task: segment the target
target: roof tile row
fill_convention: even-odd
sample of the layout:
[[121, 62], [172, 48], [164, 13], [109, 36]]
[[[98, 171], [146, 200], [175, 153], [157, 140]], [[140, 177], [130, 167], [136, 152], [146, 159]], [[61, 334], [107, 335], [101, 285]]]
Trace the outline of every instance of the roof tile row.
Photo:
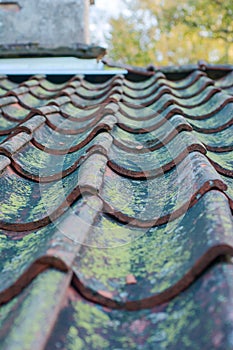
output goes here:
[[[158, 71], [147, 80], [137, 83], [118, 75], [102, 84], [93, 84], [78, 76], [61, 85], [52, 84], [44, 76], [36, 76], [18, 85], [3, 76], [0, 80], [0, 142], [0, 190], [1, 194], [0, 215], [1, 274], [0, 299], [2, 313], [0, 338], [4, 346], [14, 350], [15, 344], [24, 344], [24, 349], [32, 349], [33, 339], [23, 340], [20, 329], [27, 333], [27, 317], [24, 321], [25, 306], [28, 302], [38, 317], [34, 318], [35, 329], [38, 322], [48, 322], [47, 331], [43, 325], [40, 334], [31, 333], [37, 343], [35, 348], [42, 349], [48, 340], [47, 348], [70, 348], [79, 346], [90, 348], [122, 348], [126, 343], [128, 348], [152, 348], [187, 349], [206, 348], [231, 349], [232, 318], [229, 307], [232, 301], [231, 264], [221, 261], [214, 263], [221, 256], [233, 255], [233, 226], [231, 210], [233, 206], [232, 137], [231, 138], [233, 101], [230, 91], [233, 82], [231, 73], [217, 81], [212, 80], [203, 71], [197, 70], [180, 81], [171, 81]], [[43, 297], [42, 284], [51, 300], [42, 306], [36, 305]], [[46, 315], [43, 308], [47, 308], [50, 315]], [[57, 303], [53, 302], [58, 294]], [[51, 336], [56, 319], [57, 323]]]

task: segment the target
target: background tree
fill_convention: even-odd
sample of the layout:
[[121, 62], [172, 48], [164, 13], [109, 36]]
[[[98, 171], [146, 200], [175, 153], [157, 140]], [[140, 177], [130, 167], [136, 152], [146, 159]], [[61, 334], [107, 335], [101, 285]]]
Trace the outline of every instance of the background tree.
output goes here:
[[209, 62], [222, 63], [228, 63], [232, 61], [233, 57], [233, 1], [231, 0], [163, 0], [127, 0], [127, 9], [116, 19], [111, 19], [111, 35], [109, 41], [109, 50], [111, 58], [130, 64], [146, 65], [150, 63], [159, 64], [183, 64], [195, 62], [201, 58]]

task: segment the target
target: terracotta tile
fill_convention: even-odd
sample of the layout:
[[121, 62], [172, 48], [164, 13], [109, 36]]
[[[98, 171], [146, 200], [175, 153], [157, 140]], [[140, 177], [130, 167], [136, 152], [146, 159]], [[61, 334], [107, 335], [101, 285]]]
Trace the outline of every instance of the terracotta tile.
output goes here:
[[66, 292], [66, 288], [69, 284], [71, 276], [55, 270], [51, 269], [42, 273], [24, 290], [20, 296], [14, 299], [8, 304], [1, 307], [1, 317], [0, 321], [1, 325], [0, 337], [0, 341], [2, 348], [19, 348], [27, 350], [33, 349], [38, 350], [43, 349], [49, 337], [58, 316], [63, 299]]
[[[209, 191], [200, 200], [181, 217], [164, 225], [146, 229], [134, 228], [120, 223], [107, 215], [99, 214], [98, 219], [90, 232], [86, 241], [86, 245], [81, 248], [75, 262], [74, 268], [80, 283], [82, 283], [82, 294], [88, 293], [89, 299], [91, 290], [93, 299], [98, 300], [98, 289], [114, 293], [112, 298], [117, 308], [117, 303], [133, 308], [147, 307], [164, 302], [185, 289], [216, 257], [233, 252], [232, 221], [228, 200], [224, 195], [216, 191]], [[133, 275], [138, 283], [129, 287], [125, 282], [126, 277]]]
[[[156, 108], [158, 104], [158, 101], [161, 100], [161, 104], [165, 98], [167, 94], [171, 102], [177, 104], [178, 106], [192, 108], [199, 106], [210, 99], [213, 95], [220, 91], [220, 89], [215, 87], [209, 86], [210, 87], [207, 86], [203, 91], [196, 95], [189, 97], [185, 97], [185, 98], [180, 94], [182, 96], [176, 97], [178, 96], [174, 96], [172, 89], [167, 87], [161, 86], [155, 93], [143, 98], [127, 97], [123, 97], [123, 100], [129, 103], [136, 103], [140, 104], [144, 106], [151, 106], [151, 108]], [[157, 102], [156, 104], [154, 103]]]
[[233, 117], [232, 119], [233, 111], [233, 105], [232, 103], [228, 103], [220, 110], [216, 112], [213, 112], [211, 116], [205, 119], [201, 119], [197, 120], [191, 119], [189, 121], [190, 123], [196, 131], [209, 134], [210, 133], [215, 133], [223, 130], [227, 128], [233, 124]]
[[68, 292], [66, 304], [62, 310], [50, 339], [47, 344], [46, 349], [57, 348], [65, 349], [75, 345], [82, 348], [95, 349], [99, 346], [103, 349], [120, 349], [126, 347], [130, 349], [169, 349], [173, 350], [178, 349], [190, 350], [199, 349], [232, 349], [232, 277], [232, 266], [225, 264], [217, 264], [207, 271], [187, 290], [172, 300], [159, 306], [139, 311], [112, 310], [87, 301], [77, 293], [72, 289]]
[[207, 155], [209, 159], [213, 165], [219, 173], [225, 175], [229, 177], [233, 177], [233, 151], [217, 153], [212, 152], [208, 151]]
[[93, 127], [84, 131], [80, 133], [63, 133], [59, 132], [64, 130], [63, 129], [59, 130], [55, 129], [55, 130], [46, 125], [44, 125], [35, 131], [33, 141], [37, 148], [42, 150], [46, 149], [46, 152], [53, 154], [66, 154], [74, 152], [84, 147], [96, 137], [99, 133], [110, 130], [112, 127], [114, 122], [114, 118], [110, 117], [104, 117], [101, 121], [96, 123]]
[[135, 105], [131, 106], [131, 110], [126, 112], [131, 114], [124, 115], [127, 113], [122, 112], [123, 108], [121, 104], [121, 110], [116, 115], [118, 119], [118, 124], [122, 129], [132, 133], [147, 133], [155, 130], [159, 128], [164, 124], [168, 122], [166, 121], [175, 115], [180, 115], [181, 113], [180, 109], [171, 105], [164, 107], [162, 111], [158, 113], [154, 111], [149, 107], [145, 108], [145, 107], [138, 106], [139, 108]]
[[123, 222], [138, 226], [149, 227], [167, 222], [171, 217], [174, 218], [182, 214], [189, 207], [195, 204], [201, 197], [205, 193], [214, 187], [220, 190], [226, 190], [227, 186], [215, 170], [207, 160], [205, 156], [198, 152], [194, 152], [187, 155], [184, 160], [171, 170], [155, 178], [143, 178], [143, 180], [124, 177], [109, 169], [105, 176], [101, 196], [105, 203], [106, 210]]
[[35, 86], [30, 87], [30, 93], [35, 97], [39, 99], [43, 99], [47, 100], [51, 98], [54, 98], [57, 94], [57, 92], [51, 91], [49, 91], [45, 89], [39, 85]]
[[163, 124], [158, 128], [150, 132], [146, 133], [131, 133], [124, 130], [117, 126], [113, 129], [111, 133], [114, 139], [114, 144], [128, 152], [135, 152], [135, 147], [138, 153], [142, 153], [155, 150], [161, 148], [174, 138], [179, 132], [184, 131], [191, 131], [193, 130], [191, 126], [184, 117], [178, 115], [174, 115], [168, 122]]
[[[26, 107], [26, 108], [21, 104], [17, 101], [12, 101], [12, 103], [9, 96], [9, 104], [3, 105], [1, 105], [1, 110], [2, 110], [3, 116], [13, 121], [18, 122], [24, 120], [28, 116], [30, 112], [30, 108]], [[1, 100], [0, 99], [0, 104], [1, 104]]]
[[130, 153], [114, 145], [111, 148], [109, 154], [109, 161], [108, 163], [110, 167], [119, 173], [125, 176], [129, 176], [137, 178], [148, 178], [162, 174], [170, 170], [181, 162], [189, 153], [198, 151], [204, 154], [206, 153], [205, 147], [189, 132], [185, 131], [177, 134], [172, 140], [162, 147], [156, 150], [152, 151], [148, 148], [146, 153], [139, 154], [136, 147], [132, 153]]
[[101, 202], [98, 198], [90, 196], [83, 198], [79, 198], [77, 201], [62, 217], [55, 221], [39, 229], [18, 232], [1, 229], [0, 241], [1, 251], [0, 265], [1, 269], [0, 274], [1, 278], [0, 295], [0, 304], [7, 302], [20, 293], [23, 288], [31, 283], [32, 279], [48, 268], [55, 268], [62, 271], [67, 271], [71, 268], [81, 244], [85, 241], [86, 237], [96, 215], [96, 212], [101, 210]]
[[219, 79], [215, 81], [215, 85], [224, 89], [227, 88], [232, 87], [233, 83], [233, 73], [231, 70], [231, 72], [225, 75], [224, 77]]
[[63, 179], [61, 178], [56, 181], [44, 183], [38, 183], [25, 178], [16, 173], [10, 165], [2, 171], [0, 178], [0, 193], [1, 197], [0, 212], [0, 227], [18, 232], [42, 227], [55, 219], [67, 210], [73, 201], [80, 196], [80, 190], [78, 184], [78, 178], [79, 168], [67, 176]]
[[92, 349], [99, 348], [183, 349], [212, 348], [228, 350], [232, 348], [232, 315], [231, 311], [232, 271], [231, 264], [225, 262], [233, 252], [232, 223], [233, 199], [232, 156], [232, 68], [201, 63], [179, 67], [156, 67], [140, 68], [128, 66], [130, 76], [116, 75], [102, 83], [88, 82], [84, 76], [75, 76], [61, 84], [55, 84], [42, 75], [30, 77], [19, 84], [4, 76], [0, 77], [0, 270], [0, 343], [9, 348], [44, 349], [49, 338], [47, 349], [77, 347]]
[[135, 88], [136, 84], [132, 85], [131, 88], [130, 88], [126, 86], [124, 87], [124, 91], [125, 95], [130, 97], [133, 98], [142, 98], [150, 96], [152, 94], [157, 92], [159, 88], [164, 87], [162, 88], [166, 88], [168, 92], [170, 92], [173, 96], [181, 98], [189, 98], [199, 94], [201, 92], [208, 86], [210, 86], [214, 84], [212, 80], [204, 76], [200, 76], [200, 78], [194, 83], [189, 87], [179, 90], [173, 88], [169, 86], [169, 80], [164, 79], [162, 78], [159, 80], [154, 84], [148, 88], [147, 89], [139, 90]]
[[198, 139], [202, 142], [209, 151], [216, 152], [225, 152], [233, 150], [233, 125], [232, 125], [221, 131], [210, 134], [202, 133], [203, 132], [194, 131], [194, 133]]
[[[78, 150], [71, 153], [59, 154], [55, 154], [46, 152], [37, 148], [31, 143], [28, 144], [22, 149], [18, 152], [12, 156], [12, 165], [21, 175], [39, 182], [45, 182], [57, 180], [61, 179], [70, 174], [77, 169], [88, 156], [94, 152], [99, 152], [106, 153], [105, 147], [101, 145], [105, 138], [103, 134], [95, 136], [93, 140], [89, 142], [83, 147]], [[72, 144], [68, 146], [72, 147]], [[68, 145], [66, 143], [66, 148]], [[101, 136], [103, 135], [103, 139]]]
[[63, 115], [66, 117], [70, 118], [70, 120], [82, 121], [91, 119], [92, 118], [102, 111], [102, 108], [98, 106], [96, 107], [92, 107], [87, 109], [81, 108], [76, 107], [72, 102], [69, 102], [63, 105], [62, 105], [60, 109]]
[[233, 87], [228, 87], [230, 88], [225, 88], [222, 90], [228, 94], [233, 95]]

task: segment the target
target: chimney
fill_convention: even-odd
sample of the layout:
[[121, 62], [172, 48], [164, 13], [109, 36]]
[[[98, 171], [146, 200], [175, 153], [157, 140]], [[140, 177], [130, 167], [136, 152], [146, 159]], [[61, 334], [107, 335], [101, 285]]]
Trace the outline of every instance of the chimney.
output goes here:
[[26, 44], [31, 43], [46, 48], [67, 47], [72, 46], [78, 43], [85, 44], [89, 44], [89, 12], [90, 0], [30, 0], [4, 1], [0, 0], [0, 45], [9, 45]]

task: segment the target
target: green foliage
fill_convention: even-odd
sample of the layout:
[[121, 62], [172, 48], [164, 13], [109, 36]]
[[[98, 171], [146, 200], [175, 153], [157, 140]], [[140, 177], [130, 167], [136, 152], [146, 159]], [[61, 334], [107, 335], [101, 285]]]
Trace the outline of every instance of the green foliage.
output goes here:
[[110, 57], [121, 62], [136, 65], [146, 65], [153, 63], [159, 65], [195, 63], [201, 58], [209, 62], [220, 63], [229, 63], [233, 57], [233, 23], [232, 19], [233, 9], [233, 2], [230, 0], [175, 0], [140, 0], [134, 1], [130, 0], [126, 2], [127, 9], [117, 18], [111, 19], [110, 23], [112, 27], [111, 36], [109, 40], [109, 47]]

